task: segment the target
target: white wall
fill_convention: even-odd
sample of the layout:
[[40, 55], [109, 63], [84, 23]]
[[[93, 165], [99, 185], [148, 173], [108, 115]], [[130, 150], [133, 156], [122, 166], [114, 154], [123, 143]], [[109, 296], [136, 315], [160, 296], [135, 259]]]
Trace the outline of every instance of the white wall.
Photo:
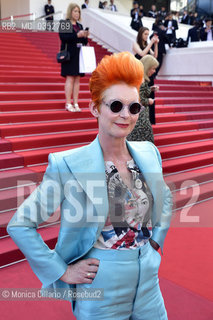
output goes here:
[[[44, 6], [47, 2], [47, 0], [0, 0], [1, 2], [1, 17], [4, 18], [13, 15], [17, 15], [31, 13], [36, 13], [37, 18], [38, 17], [44, 15]], [[52, 0], [52, 4], [54, 5], [55, 11], [62, 11], [65, 15], [69, 3], [74, 2], [78, 4], [80, 7], [84, 2], [84, 0]], [[129, 12], [132, 6], [132, 0], [115, 0], [115, 3], [120, 13], [125, 13], [129, 14]], [[98, 6], [99, 0], [90, 0], [89, 3], [89, 7], [94, 8], [98, 8]]]
[[192, 47], [186, 48], [173, 48], [167, 51], [163, 64], [158, 75], [158, 78], [163, 79], [184, 80], [207, 81], [213, 81], [213, 41], [209, 42], [205, 42], [193, 43]]
[[12, 15], [17, 15], [26, 14], [30, 13], [29, 4], [29, 0], [1, 0], [1, 17], [4, 18], [8, 17]]

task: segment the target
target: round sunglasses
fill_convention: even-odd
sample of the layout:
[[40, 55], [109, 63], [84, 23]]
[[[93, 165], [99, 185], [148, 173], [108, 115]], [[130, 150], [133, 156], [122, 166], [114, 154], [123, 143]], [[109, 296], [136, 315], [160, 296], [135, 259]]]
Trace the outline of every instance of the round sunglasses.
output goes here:
[[[124, 108], [125, 104], [124, 104], [120, 101], [119, 100], [115, 100], [110, 103], [106, 103], [103, 99], [103, 103], [110, 108], [110, 110], [114, 113], [118, 113]], [[144, 107], [141, 104], [137, 102], [134, 102], [128, 105], [128, 109], [130, 113], [131, 114], [135, 115], [139, 113]]]

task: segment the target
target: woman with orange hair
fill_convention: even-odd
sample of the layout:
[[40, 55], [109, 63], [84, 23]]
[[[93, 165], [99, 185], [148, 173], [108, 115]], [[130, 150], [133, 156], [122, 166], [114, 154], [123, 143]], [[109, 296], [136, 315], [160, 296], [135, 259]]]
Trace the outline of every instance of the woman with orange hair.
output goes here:
[[[87, 146], [49, 155], [49, 164], [41, 184], [17, 211], [7, 227], [8, 232], [25, 255], [32, 268], [43, 284], [43, 292], [54, 290], [57, 296], [71, 301], [74, 314], [78, 320], [113, 320], [142, 319], [167, 320], [167, 315], [159, 286], [158, 273], [161, 257], [157, 250], [163, 247], [164, 240], [170, 224], [172, 200], [170, 191], [163, 180], [160, 154], [155, 146], [149, 142], [129, 142], [125, 139], [135, 126], [141, 108], [138, 91], [143, 78], [143, 68], [141, 62], [128, 52], [124, 52], [104, 57], [92, 75], [90, 81], [91, 100], [90, 109], [93, 115], [98, 119], [99, 133], [95, 140]], [[60, 204], [61, 210], [60, 230], [55, 250], [50, 250], [35, 230], [38, 225], [48, 219]]]

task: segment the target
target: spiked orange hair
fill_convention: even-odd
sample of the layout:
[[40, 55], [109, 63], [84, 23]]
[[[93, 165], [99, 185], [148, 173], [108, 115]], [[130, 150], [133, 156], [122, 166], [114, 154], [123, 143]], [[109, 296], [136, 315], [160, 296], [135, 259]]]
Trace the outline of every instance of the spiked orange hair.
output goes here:
[[103, 96], [103, 92], [112, 85], [120, 83], [125, 83], [130, 86], [136, 87], [138, 91], [143, 79], [144, 72], [142, 63], [138, 60], [129, 52], [123, 52], [115, 54], [103, 56], [104, 57], [93, 72], [89, 82], [90, 91], [92, 96], [92, 100], [95, 104], [98, 109], [101, 102]]

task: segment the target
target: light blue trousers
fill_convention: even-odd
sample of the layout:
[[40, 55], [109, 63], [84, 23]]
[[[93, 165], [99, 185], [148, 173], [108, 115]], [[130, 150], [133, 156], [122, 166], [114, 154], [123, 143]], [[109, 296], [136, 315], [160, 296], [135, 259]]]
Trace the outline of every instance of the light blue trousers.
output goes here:
[[142, 247], [134, 250], [103, 250], [94, 248], [83, 258], [95, 258], [100, 260], [99, 268], [96, 276], [92, 284], [83, 284], [77, 285], [77, 288], [104, 288], [104, 300], [95, 301], [77, 300], [75, 303], [74, 314], [78, 320], [168, 320], [167, 315], [162, 296], [159, 286], [158, 271], [161, 261], [161, 257], [159, 253], [153, 249], [149, 242]]

